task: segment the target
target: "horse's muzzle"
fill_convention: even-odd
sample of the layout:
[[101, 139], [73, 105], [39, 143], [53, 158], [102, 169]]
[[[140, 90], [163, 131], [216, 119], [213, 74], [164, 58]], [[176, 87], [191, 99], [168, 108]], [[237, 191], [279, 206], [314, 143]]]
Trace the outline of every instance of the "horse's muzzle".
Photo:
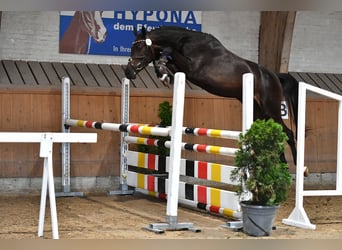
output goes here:
[[134, 67], [133, 67], [131, 63], [128, 63], [125, 69], [125, 76], [129, 79], [135, 79], [136, 77], [137, 72], [136, 71]]

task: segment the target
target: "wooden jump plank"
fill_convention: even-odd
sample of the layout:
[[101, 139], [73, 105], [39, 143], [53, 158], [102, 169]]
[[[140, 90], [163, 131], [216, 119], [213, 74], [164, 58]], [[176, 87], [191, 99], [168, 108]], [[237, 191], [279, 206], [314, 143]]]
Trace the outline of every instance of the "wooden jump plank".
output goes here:
[[65, 63], [63, 64], [67, 72], [67, 74], [76, 86], [86, 86], [86, 83], [84, 81], [82, 77], [73, 63]]
[[5, 69], [8, 74], [8, 79], [9, 77], [10, 81], [13, 85], [17, 85], [24, 84], [24, 82], [16, 66], [14, 61], [10, 60], [3, 60], [3, 65]]
[[40, 64], [42, 68], [42, 69], [45, 73], [46, 77], [47, 77], [50, 84], [52, 85], [56, 85], [61, 83], [61, 80], [57, 74], [52, 64], [53, 63], [47, 62], [41, 62]]
[[110, 83], [108, 81], [104, 75], [104, 74], [99, 67], [99, 65], [95, 64], [89, 64], [87, 65], [90, 71], [94, 77], [97, 83], [100, 87], [111, 87]]
[[203, 89], [194, 84], [187, 80], [186, 82], [187, 84], [190, 88], [190, 89], [195, 90], [203, 90]]
[[340, 93], [341, 90], [330, 80], [331, 79], [327, 77], [326, 74], [318, 73], [317, 76], [328, 86], [328, 90], [335, 93]]
[[87, 86], [93, 87], [97, 87], [99, 86], [96, 80], [93, 76], [89, 69], [88, 68], [86, 64], [80, 63], [76, 63], [75, 66], [78, 70], [84, 81]]
[[150, 89], [154, 89], [157, 88], [156, 84], [154, 82], [150, 77], [146, 70], [145, 71], [146, 67], [144, 70], [140, 71], [138, 75], [139, 75], [139, 77], [143, 83], [144, 86]]
[[50, 85], [49, 81], [44, 72], [39, 62], [29, 61], [28, 64], [31, 69], [33, 75], [36, 80], [37, 84], [40, 85], [45, 86]]
[[322, 80], [317, 74], [312, 73], [308, 73], [313, 80], [316, 84], [319, 87], [326, 90], [330, 90], [328, 85], [323, 81]]
[[342, 82], [340, 81], [339, 80], [336, 76], [336, 74], [328, 73], [324, 75], [331, 81], [331, 85], [332, 83], [338, 90], [339, 91], [335, 93], [342, 94]]
[[[62, 78], [63, 80], [63, 77], [69, 77], [69, 76], [62, 63], [56, 62], [52, 63], [52, 64], [60, 80], [59, 81], [60, 83]], [[71, 80], [70, 78], [70, 83], [73, 85], [75, 85], [72, 78]]]
[[7, 78], [7, 74], [4, 67], [2, 63], [2, 61], [0, 61], [0, 84], [9, 84], [11, 83], [8, 77]]
[[299, 72], [298, 71], [298, 76], [300, 76], [300, 78], [301, 78], [303, 82], [313, 85], [317, 85], [315, 83], [311, 78], [311, 77], [308, 76], [307, 73]]
[[342, 82], [342, 74], [334, 74], [335, 77], [341, 82]]
[[165, 86], [156, 75], [155, 70], [154, 72], [154, 67], [149, 66], [144, 69], [147, 71], [147, 72], [149, 76], [154, 83], [157, 87], [157, 88], [164, 89], [170, 89], [170, 86]]
[[[133, 87], [138, 88], [146, 88], [146, 87], [139, 74], [138, 74], [136, 78], [136, 79], [130, 81], [133, 86]], [[123, 65], [111, 65], [112, 68], [118, 76], [121, 79], [125, 77]]]
[[104, 64], [100, 64], [99, 67], [103, 73], [105, 77], [109, 83], [112, 87], [120, 87], [121, 89], [121, 79], [119, 79], [110, 66], [111, 65]]
[[23, 79], [25, 84], [28, 85], [37, 85], [37, 83], [31, 71], [31, 70], [28, 65], [27, 62], [21, 61], [17, 61], [15, 62], [20, 73]]
[[[121, 65], [112, 65], [110, 66], [113, 71], [117, 77], [120, 81], [120, 83], [125, 76], [124, 70]], [[142, 81], [138, 79], [139, 80], [135, 79], [137, 80], [132, 81], [134, 80], [129, 81], [131, 82], [131, 86], [137, 88], [145, 88], [145, 86], [142, 82]]]
[[303, 81], [299, 74], [296, 72], [289, 72], [289, 74], [295, 78], [298, 82]]

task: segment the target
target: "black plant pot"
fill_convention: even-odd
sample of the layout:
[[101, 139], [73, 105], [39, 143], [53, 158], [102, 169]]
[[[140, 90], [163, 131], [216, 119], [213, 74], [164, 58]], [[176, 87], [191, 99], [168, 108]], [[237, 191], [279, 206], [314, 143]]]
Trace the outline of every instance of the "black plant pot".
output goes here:
[[250, 205], [242, 202], [241, 205], [242, 213], [243, 229], [245, 233], [251, 236], [269, 236], [273, 226], [276, 212], [279, 206], [264, 206]]

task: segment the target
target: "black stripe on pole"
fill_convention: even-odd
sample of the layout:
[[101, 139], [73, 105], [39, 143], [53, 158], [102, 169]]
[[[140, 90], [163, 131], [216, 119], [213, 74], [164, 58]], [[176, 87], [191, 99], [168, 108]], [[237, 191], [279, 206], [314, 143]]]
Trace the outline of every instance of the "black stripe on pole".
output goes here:
[[206, 205], [208, 204], [202, 203], [197, 203], [197, 208], [204, 210], [206, 210]]
[[165, 173], [166, 171], [166, 156], [160, 155], [158, 157], [158, 171], [161, 172]]
[[194, 128], [187, 127], [185, 130], [185, 134], [189, 134], [194, 135]]
[[193, 184], [185, 183], [185, 198], [189, 200], [192, 200], [193, 202], [194, 198], [194, 186]]
[[194, 161], [188, 160], [186, 160], [185, 170], [186, 174], [186, 176], [189, 176], [194, 177], [195, 175], [194, 171], [195, 173]]
[[97, 129], [102, 129], [102, 123], [100, 122], [95, 122], [94, 128], [95, 127]]
[[158, 192], [161, 193], [166, 193], [165, 183], [165, 179], [159, 178], [157, 179], [158, 185]]
[[188, 143], [187, 142], [184, 146], [184, 149], [190, 151], [194, 151], [194, 144]]
[[128, 132], [128, 130], [127, 130], [129, 125], [127, 124], [122, 124], [119, 126], [119, 130], [122, 132]]

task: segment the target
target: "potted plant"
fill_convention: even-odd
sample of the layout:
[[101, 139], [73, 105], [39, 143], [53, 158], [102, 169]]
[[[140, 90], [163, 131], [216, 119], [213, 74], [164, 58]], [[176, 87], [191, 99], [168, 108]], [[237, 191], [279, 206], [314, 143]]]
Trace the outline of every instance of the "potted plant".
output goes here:
[[287, 164], [281, 161], [280, 156], [284, 153], [287, 137], [283, 130], [281, 125], [277, 123], [272, 119], [266, 120], [256, 120], [248, 130], [243, 134], [241, 134], [238, 142], [239, 148], [235, 155], [235, 164], [236, 168], [231, 172], [231, 179], [238, 182], [237, 192], [240, 197], [241, 202], [243, 229], [246, 234], [254, 236], [268, 236], [273, 226], [276, 211], [280, 203], [286, 201], [292, 180]]

